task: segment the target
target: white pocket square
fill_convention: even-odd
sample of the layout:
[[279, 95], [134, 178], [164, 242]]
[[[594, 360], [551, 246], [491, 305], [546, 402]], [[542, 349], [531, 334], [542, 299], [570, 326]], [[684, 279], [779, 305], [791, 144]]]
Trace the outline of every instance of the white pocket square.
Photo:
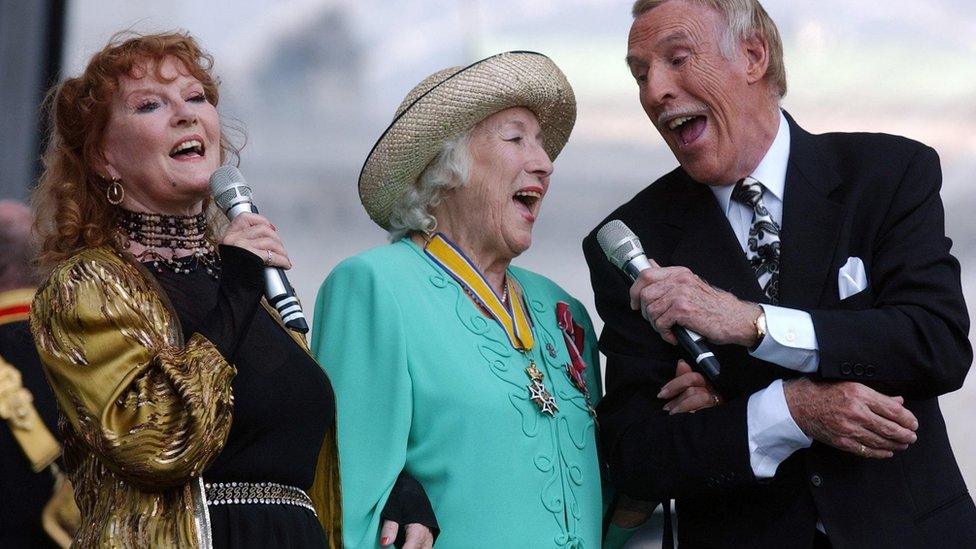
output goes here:
[[838, 276], [839, 299], [843, 300], [866, 289], [868, 284], [863, 261], [857, 257], [849, 257], [847, 261], [839, 271]]

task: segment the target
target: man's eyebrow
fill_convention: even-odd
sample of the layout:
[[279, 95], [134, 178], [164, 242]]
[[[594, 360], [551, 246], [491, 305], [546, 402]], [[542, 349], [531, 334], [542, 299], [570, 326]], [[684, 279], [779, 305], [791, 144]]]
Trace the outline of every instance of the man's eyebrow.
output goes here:
[[[688, 34], [683, 30], [678, 30], [669, 34], [655, 43], [655, 48], [660, 48], [662, 45], [671, 43], [684, 41], [689, 39]], [[648, 64], [638, 56], [631, 54], [625, 57], [625, 62], [629, 68], [634, 65], [644, 65]]]
[[636, 64], [643, 63], [637, 56], [631, 55], [627, 55], [625, 59], [625, 62], [628, 67], [630, 67]]
[[678, 30], [669, 34], [665, 37], [657, 42], [657, 46], [667, 43], [683, 41], [688, 39], [688, 34], [683, 30]]

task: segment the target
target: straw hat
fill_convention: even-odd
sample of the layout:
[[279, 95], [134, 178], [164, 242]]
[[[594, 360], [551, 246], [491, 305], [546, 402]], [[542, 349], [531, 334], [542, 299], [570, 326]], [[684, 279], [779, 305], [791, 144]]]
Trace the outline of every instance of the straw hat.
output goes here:
[[576, 118], [576, 105], [574, 93], [565, 76], [549, 58], [537, 52], [513, 51], [492, 56], [465, 67], [453, 67], [439, 71], [426, 78], [410, 91], [397, 110], [392, 122], [373, 147], [365, 162], [359, 177], [359, 194], [366, 211], [375, 222], [385, 229], [389, 230], [389, 218], [396, 203], [410, 185], [415, 184], [420, 175], [440, 151], [443, 143], [460, 134], [491, 115], [507, 108], [519, 106], [529, 108], [538, 118], [543, 133], [544, 145], [550, 159], [554, 160], [567, 142]]

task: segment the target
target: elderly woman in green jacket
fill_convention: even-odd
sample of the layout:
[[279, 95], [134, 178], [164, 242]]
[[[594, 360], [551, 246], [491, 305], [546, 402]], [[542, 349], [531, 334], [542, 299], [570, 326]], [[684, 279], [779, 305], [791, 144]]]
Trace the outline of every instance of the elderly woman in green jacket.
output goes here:
[[359, 181], [360, 197], [371, 218], [390, 233], [392, 243], [346, 259], [329, 275], [318, 295], [312, 344], [315, 355], [328, 371], [337, 391], [346, 547], [376, 547], [384, 507], [401, 470], [418, 480], [429, 497], [440, 528], [439, 547], [601, 547], [603, 506], [593, 407], [600, 395], [598, 354], [593, 330], [585, 307], [549, 279], [510, 264], [532, 244], [532, 230], [548, 190], [554, 160], [567, 141], [575, 121], [576, 101], [567, 79], [549, 58], [534, 52], [510, 52], [432, 74], [410, 92], [365, 162]]

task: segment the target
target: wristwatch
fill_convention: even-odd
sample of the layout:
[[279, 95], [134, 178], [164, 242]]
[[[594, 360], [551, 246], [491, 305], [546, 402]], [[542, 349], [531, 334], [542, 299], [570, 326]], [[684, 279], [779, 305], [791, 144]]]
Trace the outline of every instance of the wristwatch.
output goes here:
[[761, 312], [754, 322], [754, 324], [756, 331], [756, 342], [750, 349], [750, 351], [755, 351], [761, 344], [767, 332], [766, 317], [765, 312], [761, 310]]

